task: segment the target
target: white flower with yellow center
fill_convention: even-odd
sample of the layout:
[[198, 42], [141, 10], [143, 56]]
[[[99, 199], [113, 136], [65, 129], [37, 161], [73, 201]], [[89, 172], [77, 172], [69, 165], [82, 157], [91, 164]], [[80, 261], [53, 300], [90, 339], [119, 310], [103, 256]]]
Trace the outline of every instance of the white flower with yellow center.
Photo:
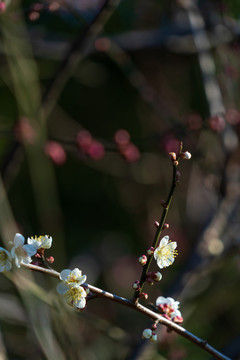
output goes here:
[[87, 275], [82, 275], [82, 271], [77, 268], [73, 270], [67, 269], [63, 270], [60, 274], [60, 279], [62, 280], [57, 286], [57, 292], [60, 294], [64, 295], [65, 301], [70, 305], [79, 309], [85, 308], [86, 304], [86, 299], [87, 293], [86, 291], [81, 285], [86, 282], [87, 277], [85, 276]]
[[20, 268], [21, 263], [26, 264], [28, 264], [32, 262], [31, 256], [35, 255], [37, 251], [37, 249], [34, 245], [28, 244], [24, 245], [25, 239], [22, 234], [16, 233], [13, 243], [14, 245], [12, 249], [11, 250], [11, 256], [15, 261], [16, 267]]
[[85, 276], [87, 275], [82, 275], [82, 271], [77, 268], [73, 269], [75, 270], [65, 269], [60, 273], [60, 278], [64, 284], [65, 283], [68, 287], [68, 288], [72, 287], [76, 287], [81, 285], [86, 282], [87, 277]]
[[52, 237], [47, 235], [43, 236], [41, 236], [37, 237], [38, 236], [32, 237], [27, 239], [28, 244], [35, 246], [38, 249], [42, 248], [45, 249], [49, 249], [51, 247], [52, 243]]
[[5, 249], [1, 247], [0, 248], [0, 272], [9, 271], [12, 267], [12, 262], [11, 254]]
[[57, 291], [61, 294], [64, 295], [64, 298], [67, 304], [78, 309], [83, 309], [86, 305], [86, 298], [87, 294], [86, 292], [82, 286], [78, 286], [70, 288], [66, 286], [64, 291], [63, 286], [60, 287], [57, 287]]
[[160, 242], [159, 246], [155, 249], [154, 253], [154, 257], [157, 262], [157, 265], [161, 268], [167, 267], [171, 265], [174, 261], [177, 254], [176, 248], [178, 243], [169, 241], [169, 236], [164, 236]]

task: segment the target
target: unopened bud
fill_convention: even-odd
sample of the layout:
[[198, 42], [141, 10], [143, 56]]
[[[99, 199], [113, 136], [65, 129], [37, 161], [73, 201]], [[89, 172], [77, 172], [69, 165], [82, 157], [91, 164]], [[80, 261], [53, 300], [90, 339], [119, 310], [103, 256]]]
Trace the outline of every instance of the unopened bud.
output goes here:
[[52, 264], [54, 261], [55, 260], [53, 256], [49, 256], [51, 257], [46, 258], [46, 261], [50, 264]]
[[160, 200], [160, 203], [162, 207], [167, 208], [167, 204], [165, 200]]
[[148, 256], [149, 255], [153, 255], [153, 254], [155, 250], [155, 248], [151, 246], [147, 251]]
[[157, 329], [157, 324], [155, 323], [153, 323], [152, 328], [151, 327], [152, 331], [153, 331]]
[[157, 229], [159, 226], [159, 222], [157, 221], [155, 221], [154, 224]]
[[162, 274], [159, 272], [153, 272], [152, 274], [152, 278], [157, 282], [159, 282], [162, 278]]
[[172, 161], [176, 161], [176, 153], [174, 152], [170, 152], [169, 154]]
[[152, 335], [152, 330], [150, 329], [145, 329], [142, 334], [142, 338], [145, 339], [150, 339]]
[[147, 260], [147, 256], [146, 255], [142, 255], [141, 258], [140, 256], [138, 260], [140, 264], [144, 266], [146, 264]]
[[169, 228], [169, 224], [165, 223], [162, 228], [162, 230], [168, 229]]
[[176, 166], [178, 166], [179, 162], [177, 161], [175, 161], [172, 163]]
[[139, 288], [139, 284], [141, 283], [137, 280], [133, 283], [132, 287], [134, 290], [138, 290]]
[[187, 151], [185, 152], [180, 153], [180, 157], [183, 159], [187, 160], [191, 159], [191, 153]]
[[139, 296], [141, 299], [146, 300], [148, 299], [148, 294], [146, 293], [141, 293]]
[[157, 341], [157, 334], [153, 332], [152, 333], [152, 337], [151, 335], [150, 341], [155, 342]]

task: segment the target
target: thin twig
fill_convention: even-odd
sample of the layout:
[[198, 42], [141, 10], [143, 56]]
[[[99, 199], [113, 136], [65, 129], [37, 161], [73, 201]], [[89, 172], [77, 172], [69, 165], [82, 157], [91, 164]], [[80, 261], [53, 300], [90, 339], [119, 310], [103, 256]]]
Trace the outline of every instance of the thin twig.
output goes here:
[[[188, 331], [184, 328], [171, 321], [147, 308], [139, 303], [135, 303], [127, 299], [113, 294], [91, 285], [85, 284], [89, 289], [93, 293], [99, 296], [112, 301], [116, 302], [133, 309], [139, 312], [155, 321], [157, 321], [169, 329], [174, 331], [183, 337], [194, 343], [201, 348], [210, 354], [216, 359], [223, 360], [231, 360], [231, 359], [218, 351], [204, 340], [200, 338]], [[54, 277], [60, 279], [60, 273], [52, 269], [46, 269], [35, 265], [29, 264], [22, 264], [22, 266], [31, 270], [43, 273]]]
[[[179, 154], [181, 153], [182, 149], [182, 141], [180, 144], [178, 156], [177, 155], [176, 161], [173, 161], [172, 164], [173, 168], [172, 179], [171, 187], [169, 192], [167, 200], [164, 206], [161, 218], [158, 225], [152, 245], [154, 249], [157, 247], [164, 223], [167, 216], [176, 185], [176, 179], [177, 169]], [[153, 258], [153, 254], [148, 257], [146, 264], [143, 267], [141, 278], [140, 277], [139, 289], [135, 291], [134, 296], [135, 301], [137, 301], [142, 290], [146, 279], [146, 275], [148, 271], [151, 264]]]

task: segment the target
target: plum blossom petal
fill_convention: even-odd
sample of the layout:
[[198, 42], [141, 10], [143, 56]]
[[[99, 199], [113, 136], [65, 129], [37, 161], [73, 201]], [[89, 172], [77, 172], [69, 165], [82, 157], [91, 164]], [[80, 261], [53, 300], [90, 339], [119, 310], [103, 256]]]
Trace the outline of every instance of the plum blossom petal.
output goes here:
[[9, 271], [12, 267], [12, 261], [11, 254], [5, 249], [1, 247], [0, 248], [0, 272]]
[[38, 249], [42, 248], [45, 249], [49, 249], [51, 247], [52, 243], [52, 237], [47, 235], [43, 236], [41, 236], [37, 237], [38, 236], [32, 237], [27, 239], [28, 244], [35, 246]]
[[35, 255], [37, 251], [37, 249], [34, 245], [28, 244], [24, 245], [25, 238], [20, 234], [18, 232], [15, 236], [14, 241], [14, 245], [12, 249], [11, 250], [11, 256], [15, 261], [16, 267], [20, 268], [21, 263], [28, 264], [32, 262], [31, 256]]
[[154, 253], [154, 257], [158, 264], [159, 268], [162, 268], [170, 266], [174, 261], [177, 254], [176, 247], [177, 247], [177, 243], [176, 242], [172, 242], [169, 240], [169, 236], [166, 236], [161, 239], [159, 246], [155, 249]]
[[83, 309], [86, 305], [86, 298], [87, 294], [83, 287], [81, 286], [77, 286], [69, 289], [68, 290], [64, 295], [64, 298], [68, 305], [69, 305], [78, 309]]
[[76, 287], [81, 285], [86, 282], [87, 277], [85, 276], [87, 275], [82, 275], [82, 271], [77, 268], [75, 268], [75, 269], [71, 271], [70, 269], [64, 269], [60, 274], [60, 279], [66, 283], [68, 287]]
[[179, 301], [175, 301], [173, 298], [169, 297], [166, 298], [162, 296], [159, 296], [156, 301], [156, 305], [163, 314], [169, 319], [170, 319], [175, 322], [181, 323], [183, 320], [181, 313], [179, 310]]

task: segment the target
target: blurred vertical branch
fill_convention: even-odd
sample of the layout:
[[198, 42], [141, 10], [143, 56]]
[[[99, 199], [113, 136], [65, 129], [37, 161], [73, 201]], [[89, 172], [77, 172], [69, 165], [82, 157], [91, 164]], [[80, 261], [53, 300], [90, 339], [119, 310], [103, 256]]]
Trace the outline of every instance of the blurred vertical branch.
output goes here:
[[47, 132], [40, 105], [41, 101], [40, 90], [37, 67], [34, 61], [28, 40], [28, 36], [20, 10], [16, 7], [15, 11], [18, 10], [18, 18], [12, 21], [12, 13], [7, 13], [2, 20], [2, 31], [3, 43], [8, 63], [9, 69], [12, 79], [12, 83], [19, 111], [20, 121], [22, 116], [26, 120], [30, 127], [32, 132], [32, 139], [20, 139], [23, 145], [28, 162], [31, 180], [35, 196], [36, 207], [42, 230], [50, 232], [54, 235], [58, 243], [60, 257], [59, 261], [64, 264], [64, 243], [62, 237], [61, 213], [56, 188], [56, 181], [53, 167], [49, 160], [44, 153], [44, 146], [47, 136]]

